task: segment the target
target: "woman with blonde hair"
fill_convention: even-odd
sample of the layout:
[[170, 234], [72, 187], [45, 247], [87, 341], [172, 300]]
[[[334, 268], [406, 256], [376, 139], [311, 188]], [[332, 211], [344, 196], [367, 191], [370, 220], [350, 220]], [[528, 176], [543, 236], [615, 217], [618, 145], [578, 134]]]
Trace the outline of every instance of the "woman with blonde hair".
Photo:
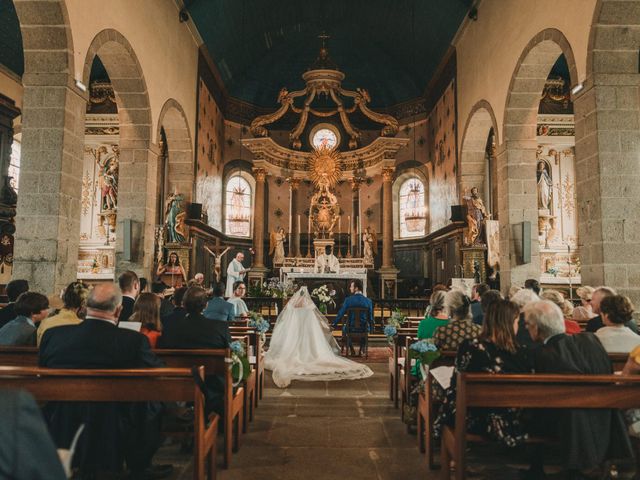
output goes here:
[[40, 324], [37, 331], [37, 345], [39, 346], [46, 330], [59, 326], [77, 324], [82, 322], [86, 313], [86, 301], [90, 291], [88, 287], [79, 281], [69, 283], [62, 295], [63, 308], [56, 314], [43, 320]]
[[548, 300], [557, 305], [563, 313], [565, 328], [565, 333], [568, 335], [573, 335], [581, 332], [581, 328], [577, 322], [571, 319], [573, 311], [573, 305], [569, 302], [567, 302], [563, 296], [558, 290], [549, 289], [542, 292], [540, 296], [543, 300]]
[[595, 290], [593, 287], [588, 286], [584, 286], [577, 288], [576, 292], [581, 301], [581, 305], [575, 308], [572, 315], [573, 320], [578, 321], [587, 321], [598, 315], [593, 312], [593, 309], [591, 303], [592, 297]]
[[141, 323], [140, 333], [144, 334], [148, 339], [151, 347], [156, 348], [158, 339], [161, 335], [162, 329], [162, 325], [160, 319], [160, 298], [156, 295], [152, 293], [141, 293], [134, 305], [132, 314], [128, 321]]

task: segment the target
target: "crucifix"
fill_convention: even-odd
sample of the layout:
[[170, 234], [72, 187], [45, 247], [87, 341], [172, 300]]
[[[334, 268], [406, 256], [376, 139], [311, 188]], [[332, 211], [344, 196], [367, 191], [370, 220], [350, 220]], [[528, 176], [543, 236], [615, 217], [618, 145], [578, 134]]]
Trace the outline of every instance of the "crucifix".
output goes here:
[[221, 276], [221, 263], [222, 257], [233, 247], [225, 247], [218, 245], [213, 246], [209, 247], [205, 245], [204, 248], [214, 259], [214, 271], [216, 282], [220, 282]]

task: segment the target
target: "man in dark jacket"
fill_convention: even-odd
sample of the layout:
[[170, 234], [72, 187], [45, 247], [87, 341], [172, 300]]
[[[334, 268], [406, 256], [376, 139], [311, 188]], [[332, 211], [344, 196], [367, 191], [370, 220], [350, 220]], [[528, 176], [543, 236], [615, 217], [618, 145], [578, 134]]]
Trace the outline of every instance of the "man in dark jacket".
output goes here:
[[187, 312], [183, 305], [183, 299], [188, 287], [182, 287], [176, 288], [172, 297], [171, 301], [174, 307], [172, 311], [165, 316], [161, 316], [161, 321], [164, 329], [169, 325], [174, 322], [178, 320], [184, 319], [187, 314]]
[[14, 308], [18, 297], [23, 293], [29, 291], [29, 286], [28, 281], [17, 279], [18, 280], [13, 280], [8, 283], [6, 289], [6, 293], [10, 303], [1, 309], [0, 310], [0, 328], [1, 328], [16, 317], [17, 315]]
[[128, 321], [133, 312], [133, 308], [136, 300], [140, 292], [140, 283], [137, 274], [132, 271], [126, 271], [122, 273], [118, 279], [118, 283], [122, 294], [122, 307], [119, 314], [118, 321]]
[[[613, 451], [618, 459], [632, 456], [631, 448], [622, 416], [619, 410], [603, 409], [595, 409], [550, 410], [538, 412], [532, 425], [536, 431], [531, 433], [556, 434], [560, 439], [560, 446], [564, 460], [569, 471], [569, 478], [582, 478], [579, 472], [591, 470], [600, 466]], [[535, 373], [590, 374], [612, 374], [612, 366], [607, 353], [595, 335], [587, 333], [566, 336], [562, 311], [550, 301], [537, 301], [524, 306], [526, 327], [532, 339], [540, 345], [532, 351]], [[532, 470], [540, 472], [542, 468], [542, 453], [538, 451], [538, 463]], [[539, 431], [541, 426], [545, 431]]]
[[[120, 469], [124, 459], [135, 478], [161, 478], [162, 473], [171, 474], [171, 466], [150, 467], [151, 461], [160, 443], [159, 405], [142, 403], [130, 404], [108, 403], [104, 404], [55, 402], [47, 406], [47, 416], [54, 439], [59, 446], [67, 448], [80, 423], [86, 423], [86, 428], [81, 438], [73, 463], [86, 472], [114, 472]], [[138, 332], [118, 328], [118, 318], [122, 309], [122, 296], [115, 284], [96, 285], [87, 298], [87, 312], [85, 320], [77, 325], [60, 326], [46, 331], [41, 342], [39, 357], [39, 365], [52, 368], [117, 369], [156, 367], [164, 366], [163, 362], [151, 351], [147, 338]]]

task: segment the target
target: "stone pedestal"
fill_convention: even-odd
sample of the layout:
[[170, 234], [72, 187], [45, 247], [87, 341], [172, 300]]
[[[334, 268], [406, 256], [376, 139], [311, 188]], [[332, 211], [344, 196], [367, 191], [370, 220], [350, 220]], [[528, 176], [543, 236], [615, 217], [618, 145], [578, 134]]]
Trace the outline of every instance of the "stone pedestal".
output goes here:
[[487, 246], [475, 246], [473, 247], [465, 247], [461, 248], [461, 252], [463, 269], [463, 278], [475, 278], [475, 274], [474, 263], [477, 262], [479, 269], [480, 283], [485, 282], [487, 277], [486, 272], [486, 256]]
[[376, 272], [379, 274], [380, 284], [380, 298], [385, 299], [393, 299], [397, 298], [397, 281], [399, 270], [394, 267], [388, 268], [383, 267]]
[[254, 266], [248, 273], [248, 285], [250, 286], [261, 285], [266, 280], [269, 269], [265, 267], [260, 267]]

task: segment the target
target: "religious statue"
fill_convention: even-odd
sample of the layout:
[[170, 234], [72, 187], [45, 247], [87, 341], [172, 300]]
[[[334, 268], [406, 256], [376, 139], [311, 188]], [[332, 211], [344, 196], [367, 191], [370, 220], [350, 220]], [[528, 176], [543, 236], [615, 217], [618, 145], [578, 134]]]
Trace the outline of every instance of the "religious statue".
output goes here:
[[[222, 258], [227, 252], [232, 247], [227, 247], [221, 252], [217, 254], [215, 253], [209, 248], [207, 246], [203, 247], [214, 257], [214, 272], [217, 283], [221, 281], [221, 262]], [[222, 247], [218, 247], [218, 249]], [[215, 248], [217, 247], [212, 247]]]
[[363, 255], [365, 264], [374, 264], [374, 257], [377, 253], [377, 243], [376, 232], [371, 226], [367, 226], [362, 236], [363, 246]]
[[315, 265], [314, 269], [316, 273], [340, 273], [340, 264], [338, 258], [333, 254], [331, 246], [325, 246], [325, 253], [318, 253], [323, 251], [316, 249], [316, 254]]
[[167, 243], [181, 243], [185, 241], [186, 237], [186, 226], [184, 222], [186, 215], [185, 209], [183, 204], [184, 196], [176, 192], [174, 192], [168, 196], [166, 204], [166, 214], [165, 224], [167, 239]]
[[286, 240], [286, 234], [283, 228], [279, 227], [276, 231], [272, 231], [270, 235], [270, 249], [269, 254], [273, 256], [273, 263], [274, 265], [283, 263], [285, 258], [284, 243]]
[[540, 160], [537, 165], [537, 181], [538, 203], [538, 209], [543, 210], [550, 211], [552, 190], [552, 182], [548, 168], [548, 164], [544, 161]]
[[160, 277], [161, 281], [167, 285], [174, 288], [181, 288], [186, 282], [186, 274], [184, 269], [180, 262], [177, 252], [173, 251], [169, 253], [166, 263], [160, 263], [156, 272], [157, 276]]
[[118, 149], [114, 145], [112, 154], [107, 154], [107, 150], [105, 146], [101, 146], [97, 152], [97, 163], [100, 170], [99, 175], [101, 179], [101, 211], [111, 211], [117, 209], [118, 179], [119, 172]]
[[471, 189], [471, 195], [463, 197], [466, 203], [467, 209], [467, 215], [468, 231], [465, 240], [465, 244], [469, 246], [478, 245], [482, 243], [482, 236], [481, 236], [485, 219], [492, 217], [487, 212], [482, 199], [479, 197], [478, 188], [473, 186]]

